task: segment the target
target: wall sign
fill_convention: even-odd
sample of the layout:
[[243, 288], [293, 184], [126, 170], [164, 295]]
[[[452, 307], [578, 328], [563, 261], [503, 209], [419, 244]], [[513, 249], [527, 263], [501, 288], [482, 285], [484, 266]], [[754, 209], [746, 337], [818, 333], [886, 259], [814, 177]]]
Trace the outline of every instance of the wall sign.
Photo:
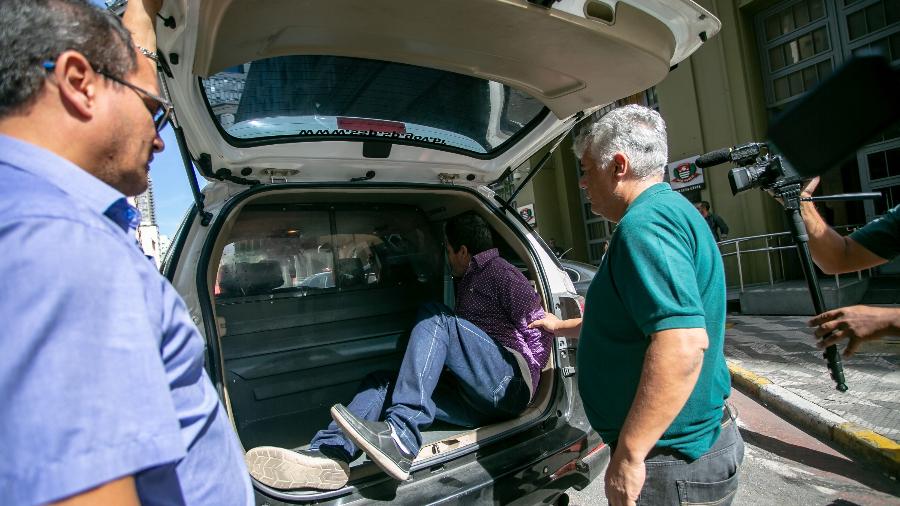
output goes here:
[[522, 218], [524, 220], [533, 227], [536, 226], [536, 218], [533, 204], [528, 204], [523, 206], [518, 207], [517, 210]]
[[705, 188], [705, 180], [702, 168], [697, 167], [694, 162], [699, 156], [694, 156], [667, 165], [666, 178], [673, 190], [680, 192], [685, 192]]

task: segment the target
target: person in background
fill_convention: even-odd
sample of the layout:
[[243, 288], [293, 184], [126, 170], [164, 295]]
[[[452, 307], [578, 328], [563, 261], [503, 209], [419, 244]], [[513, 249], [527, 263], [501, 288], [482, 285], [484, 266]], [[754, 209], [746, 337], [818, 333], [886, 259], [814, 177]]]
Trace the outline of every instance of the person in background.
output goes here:
[[551, 238], [548, 245], [553, 253], [556, 257], [561, 258], [565, 252], [556, 242], [554, 238]]
[[[830, 275], [866, 269], [881, 265], [900, 255], [900, 205], [891, 208], [883, 215], [847, 236], [840, 235], [826, 223], [813, 202], [801, 201], [801, 214], [809, 236], [808, 246], [814, 261], [824, 273]], [[882, 338], [886, 336], [900, 336], [900, 308], [856, 305], [824, 312], [809, 320], [809, 326], [814, 326], [819, 348], [824, 348], [844, 340], [849, 340], [843, 354], [847, 358], [857, 351], [863, 342]], [[808, 182], [800, 196], [810, 197], [820, 183], [818, 177]]]
[[580, 393], [591, 425], [612, 448], [612, 457], [605, 476], [605, 492], [611, 506], [635, 505], [730, 504], [736, 491], [745, 447], [726, 401], [732, 387], [723, 352], [726, 308], [724, 271], [719, 250], [705, 222], [688, 201], [663, 182], [667, 156], [666, 126], [657, 111], [631, 104], [607, 113], [575, 143], [583, 172], [580, 185], [586, 190], [593, 212], [617, 224], [608, 249], [586, 295], [584, 318], [560, 320], [551, 315], [531, 324], [567, 336], [580, 335], [577, 367]]
[[0, 322], [4, 365], [0, 370], [0, 446], [4, 457], [0, 467], [0, 497], [4, 504], [103, 504], [252, 505], [252, 491], [240, 444], [204, 369], [205, 343], [179, 295], [137, 246], [134, 233], [141, 217], [125, 198], [146, 191], [150, 159], [165, 147], [159, 133], [167, 123], [172, 108], [162, 95], [156, 72], [154, 22], [162, 0], [131, 0], [121, 20], [83, 0], [3, 0], [0, 4], [0, 188]]
[[729, 229], [725, 221], [718, 215], [710, 212], [710, 204], [706, 201], [702, 201], [695, 204], [696, 208], [704, 218], [712, 233], [717, 243], [718, 242], [726, 238], [729, 232]]

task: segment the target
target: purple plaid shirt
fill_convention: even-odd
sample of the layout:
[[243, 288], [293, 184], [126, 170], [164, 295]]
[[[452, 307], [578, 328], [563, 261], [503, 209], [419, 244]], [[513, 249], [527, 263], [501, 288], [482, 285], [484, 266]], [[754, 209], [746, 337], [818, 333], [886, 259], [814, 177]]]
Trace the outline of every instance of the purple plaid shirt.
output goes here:
[[457, 284], [456, 314], [477, 326], [507, 349], [519, 353], [526, 361], [531, 377], [534, 392], [537, 388], [541, 370], [547, 362], [551, 348], [551, 334], [540, 329], [528, 329], [528, 323], [544, 317], [539, 297], [530, 283], [518, 269], [499, 256], [498, 250], [494, 248], [480, 253], [473, 257], [465, 274]]

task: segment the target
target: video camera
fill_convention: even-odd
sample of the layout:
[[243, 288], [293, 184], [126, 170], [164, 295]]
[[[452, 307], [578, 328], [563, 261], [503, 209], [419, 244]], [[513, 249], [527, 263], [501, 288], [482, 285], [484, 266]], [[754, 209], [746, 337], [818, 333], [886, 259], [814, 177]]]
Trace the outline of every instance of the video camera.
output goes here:
[[767, 144], [755, 142], [707, 153], [701, 156], [695, 162], [697, 166], [703, 168], [720, 164], [729, 161], [737, 166], [729, 172], [729, 181], [733, 195], [754, 187], [766, 190], [790, 184], [799, 183], [804, 179], [779, 157], [770, 155]]

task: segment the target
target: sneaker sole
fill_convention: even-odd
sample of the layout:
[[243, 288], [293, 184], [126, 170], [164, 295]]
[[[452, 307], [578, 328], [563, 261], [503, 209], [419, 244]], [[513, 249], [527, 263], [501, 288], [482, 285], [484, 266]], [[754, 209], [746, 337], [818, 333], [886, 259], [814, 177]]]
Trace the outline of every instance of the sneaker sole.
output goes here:
[[364, 439], [356, 436], [357, 433], [350, 421], [343, 417], [342, 413], [333, 406], [330, 411], [333, 419], [343, 431], [345, 435], [352, 440], [383, 470], [390, 476], [397, 480], [404, 481], [410, 477], [409, 473], [404, 471], [389, 458], [383, 454], [381, 450]]
[[312, 488], [322, 490], [334, 490], [342, 488], [347, 484], [349, 473], [349, 467], [345, 463], [325, 458], [316, 458], [303, 455], [286, 449], [274, 447], [259, 447], [249, 450], [245, 456], [245, 460], [251, 476], [270, 487], [280, 489]]

